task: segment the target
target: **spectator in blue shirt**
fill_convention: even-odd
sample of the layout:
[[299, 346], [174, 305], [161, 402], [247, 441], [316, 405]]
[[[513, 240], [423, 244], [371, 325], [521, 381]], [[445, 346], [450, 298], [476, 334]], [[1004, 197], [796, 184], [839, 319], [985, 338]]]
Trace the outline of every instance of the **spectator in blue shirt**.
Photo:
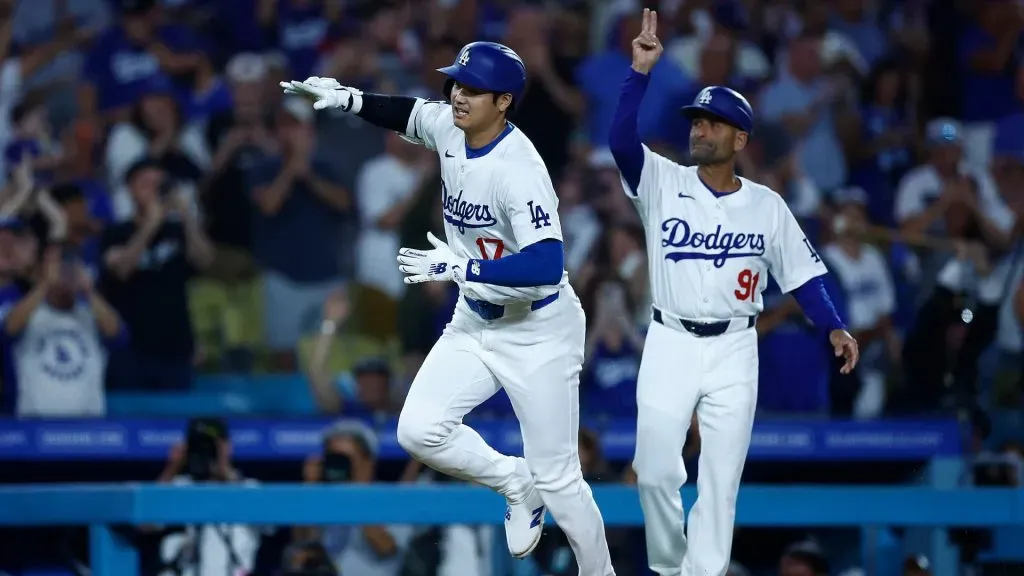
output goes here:
[[313, 125], [313, 111], [306, 100], [287, 99], [277, 118], [277, 135], [282, 151], [281, 156], [271, 156], [255, 167], [250, 175], [255, 212], [253, 216], [253, 254], [262, 267], [268, 315], [266, 319], [267, 343], [273, 355], [275, 368], [291, 371], [295, 369], [295, 349], [304, 332], [316, 323], [322, 303], [341, 283], [341, 240], [339, 232], [343, 219], [352, 208], [350, 192], [338, 184], [339, 178], [326, 158], [316, 156], [316, 136]]
[[788, 50], [788, 67], [778, 79], [768, 85], [761, 96], [759, 112], [763, 121], [780, 122], [798, 142], [801, 170], [807, 174], [819, 189], [826, 192], [846, 184], [847, 172], [846, 159], [836, 131], [835, 119], [837, 106], [844, 96], [845, 87], [823, 74], [820, 40], [812, 36], [803, 36], [790, 43]]
[[991, 1], [977, 4], [976, 18], [965, 27], [958, 40], [958, 58], [959, 78], [956, 86], [960, 89], [961, 109], [960, 120], [964, 124], [966, 145], [964, 149], [969, 163], [979, 169], [984, 168], [989, 158], [993, 122], [1021, 110], [1015, 92], [1015, 74], [1020, 62], [1016, 54], [1024, 18], [1014, 2]]
[[279, 47], [286, 55], [292, 78], [304, 78], [313, 75], [320, 58], [320, 50], [328, 38], [331, 22], [340, 16], [336, 9], [338, 3], [319, 0], [259, 0], [258, 19], [265, 38], [269, 40], [271, 45]]
[[81, 109], [88, 115], [94, 114], [105, 123], [114, 120], [124, 120], [129, 117], [133, 103], [146, 93], [152, 80], [161, 74], [176, 78], [184, 78], [194, 73], [201, 60], [195, 39], [185, 27], [161, 23], [156, 0], [119, 0], [120, 24], [109, 29], [97, 38], [86, 58], [80, 90]]
[[[0, 216], [0, 323], [4, 322], [8, 314], [16, 303], [20, 300], [24, 292], [16, 281], [20, 271], [19, 256], [19, 244], [28, 230], [22, 221], [12, 216]], [[0, 359], [3, 363], [2, 370], [3, 381], [0, 385], [0, 414], [13, 415], [16, 404], [16, 397], [15, 393], [17, 384], [11, 356], [12, 339], [3, 336], [0, 330]]]
[[636, 386], [643, 341], [634, 323], [626, 301], [626, 290], [621, 282], [609, 281], [598, 286], [598, 300], [596, 304], [596, 321], [591, 324], [588, 335], [584, 371], [583, 404], [588, 411], [608, 416], [636, 416]]
[[[639, 34], [641, 25], [639, 16], [629, 16], [622, 19], [617, 26], [616, 44], [585, 59], [577, 69], [576, 80], [586, 99], [585, 127], [589, 141], [593, 146], [602, 148], [606, 147], [621, 84], [627, 75], [631, 60], [631, 41]], [[658, 135], [664, 111], [673, 104], [681, 102], [690, 87], [690, 82], [680, 69], [669, 59], [660, 59], [652, 70], [650, 87], [645, 96], [639, 112], [638, 129], [641, 139], [647, 141]]]
[[868, 192], [868, 210], [871, 221], [876, 224], [890, 226], [894, 225], [895, 192], [901, 178], [914, 165], [913, 146], [916, 134], [907, 110], [908, 80], [906, 72], [896, 60], [879, 62], [865, 83], [860, 107], [857, 113], [851, 113], [847, 119], [855, 128], [850, 129], [850, 140], [847, 144], [851, 165], [850, 179], [852, 184]]

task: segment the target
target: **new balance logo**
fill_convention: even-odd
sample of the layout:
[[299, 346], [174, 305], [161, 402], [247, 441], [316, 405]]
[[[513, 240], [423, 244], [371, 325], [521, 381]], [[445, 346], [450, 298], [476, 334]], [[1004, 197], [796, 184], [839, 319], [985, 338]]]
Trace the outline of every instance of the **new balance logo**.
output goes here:
[[542, 506], [532, 511], [532, 520], [529, 528], [534, 528], [541, 525], [544, 515], [545, 511], [545, 507]]
[[510, 522], [511, 518], [511, 509], [510, 507], [506, 507], [505, 516], [505, 520]]
[[528, 205], [531, 216], [531, 223], [534, 224], [535, 228], [539, 230], [543, 227], [547, 227], [551, 225], [550, 220], [550, 216], [545, 212], [541, 206], [535, 206], [533, 201], [529, 201]]
[[445, 273], [447, 269], [447, 263], [433, 263], [428, 269], [428, 275], [439, 275]]

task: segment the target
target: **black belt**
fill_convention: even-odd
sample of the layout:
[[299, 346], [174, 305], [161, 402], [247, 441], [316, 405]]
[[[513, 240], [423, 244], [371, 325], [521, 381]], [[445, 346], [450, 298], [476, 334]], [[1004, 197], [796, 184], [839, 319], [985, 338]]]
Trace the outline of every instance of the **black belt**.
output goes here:
[[[653, 320], [663, 325], [670, 326], [677, 324], [687, 331], [698, 337], [711, 337], [723, 335], [727, 332], [732, 322], [730, 320], [714, 322], [698, 322], [681, 319], [665, 319], [661, 311], [656, 306], [653, 310]], [[747, 328], [753, 328], [756, 323], [757, 315], [753, 315], [747, 318]]]
[[[506, 309], [505, 305], [500, 305], [464, 297], [464, 299], [470, 308], [472, 310], [483, 319], [490, 321], [499, 319], [504, 316]], [[559, 296], [558, 291], [553, 294], [540, 300], [530, 302], [530, 310], [535, 311], [540, 309], [557, 300]]]

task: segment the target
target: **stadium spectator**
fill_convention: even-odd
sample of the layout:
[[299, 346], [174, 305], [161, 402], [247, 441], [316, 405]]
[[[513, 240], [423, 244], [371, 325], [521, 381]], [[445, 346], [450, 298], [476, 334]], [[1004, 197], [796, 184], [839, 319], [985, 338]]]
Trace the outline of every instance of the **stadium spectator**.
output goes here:
[[128, 169], [125, 179], [134, 204], [132, 219], [107, 227], [101, 241], [103, 267], [100, 277], [101, 290], [125, 320], [132, 336], [130, 346], [111, 357], [109, 376], [111, 386], [122, 389], [186, 389], [191, 385], [195, 348], [189, 313], [187, 282], [196, 269], [202, 270], [213, 261], [214, 250], [184, 195], [167, 185], [165, 172], [155, 159], [142, 159]]
[[394, 414], [398, 407], [392, 397], [392, 370], [385, 359], [371, 357], [358, 359], [351, 367], [351, 374], [337, 374], [330, 372], [329, 361], [333, 346], [337, 343], [336, 334], [339, 327], [349, 318], [351, 309], [347, 295], [342, 291], [336, 291], [329, 296], [324, 303], [320, 334], [315, 343], [309, 363], [307, 376], [313, 396], [319, 409], [326, 414], [368, 418], [383, 420]]
[[846, 160], [836, 128], [836, 117], [844, 96], [845, 86], [838, 80], [823, 73], [821, 61], [821, 41], [808, 33], [793, 40], [788, 46], [787, 67], [776, 80], [768, 84], [759, 99], [759, 111], [761, 122], [780, 122], [797, 142], [801, 171], [809, 177], [819, 189], [827, 193], [845, 184], [847, 176]]
[[[398, 576], [404, 552], [413, 534], [413, 527], [404, 525], [384, 526], [365, 525], [361, 526], [329, 526], [321, 528], [299, 528], [296, 533], [299, 540], [320, 540], [332, 557], [341, 574], [371, 574], [385, 576]], [[370, 428], [356, 421], [339, 421], [324, 432], [323, 452], [307, 459], [302, 472], [306, 483], [330, 483], [363, 484], [374, 481], [378, 442], [376, 435]]]
[[[48, 42], [38, 42], [25, 49], [15, 50], [12, 41], [16, 34], [24, 32], [18, 26], [15, 16], [15, 10], [20, 9], [22, 4], [11, 0], [1, 0], [0, 5], [0, 149], [5, 149], [12, 134], [11, 126], [13, 109], [21, 102], [28, 92], [26, 84], [39, 72], [64, 53], [78, 47], [91, 39], [91, 32], [77, 27], [73, 25], [62, 27], [54, 39]], [[4, 157], [0, 155], [0, 178], [7, 174]]]
[[558, 18], [538, 7], [526, 6], [510, 10], [505, 33], [505, 43], [516, 51], [524, 60], [529, 78], [521, 100], [515, 104], [514, 122], [528, 135], [543, 131], [551, 136], [536, 141], [535, 145], [553, 180], [557, 181], [569, 160], [575, 125], [585, 112], [585, 98], [573, 82], [583, 51], [579, 46], [586, 39], [572, 25], [574, 21], [571, 13]]
[[66, 417], [103, 416], [106, 410], [104, 384], [108, 353], [105, 347], [125, 344], [127, 333], [117, 313], [94, 288], [93, 280], [72, 245], [50, 246], [45, 252], [36, 285], [6, 312], [3, 324], [5, 337], [13, 341], [9, 344], [13, 378], [7, 382], [16, 385], [17, 402], [16, 415], [23, 417]]
[[272, 365], [275, 370], [293, 371], [297, 368], [295, 349], [304, 333], [317, 325], [320, 307], [329, 293], [344, 282], [341, 274], [338, 231], [343, 215], [352, 209], [352, 198], [348, 189], [342, 186], [332, 164], [316, 156], [318, 151], [313, 124], [313, 109], [303, 99], [287, 99], [276, 115], [276, 134], [280, 151], [263, 159], [249, 174], [254, 206], [254, 256], [263, 268], [266, 344], [273, 356]]
[[[748, 26], [741, 7], [737, 3], [729, 2], [713, 3], [710, 10], [703, 13], [705, 24], [694, 27], [692, 23], [693, 9], [688, 1], [679, 12], [677, 20], [690, 16], [689, 21], [679, 22], [682, 26], [681, 33], [666, 48], [666, 53], [690, 78], [699, 79], [695, 84], [706, 85], [729, 84], [742, 91], [767, 79], [771, 71], [771, 64], [761, 47], [749, 40], [746, 33]], [[721, 81], [713, 82], [717, 78]]]
[[589, 323], [583, 373], [583, 382], [581, 404], [584, 409], [610, 417], [636, 417], [636, 382], [643, 345], [643, 339], [638, 330], [632, 308], [627, 302], [626, 288], [622, 282], [606, 281], [599, 284], [595, 315]]
[[[254, 527], [238, 524], [204, 524], [175, 527], [161, 527], [165, 531], [159, 546], [160, 565], [159, 576], [222, 576], [226, 574], [248, 574], [253, 570], [260, 539], [260, 531]], [[242, 475], [231, 460], [231, 436], [226, 423], [217, 418], [193, 418], [187, 424], [184, 441], [172, 447], [158, 481], [177, 486], [214, 483], [256, 486], [257, 482]]]
[[92, 44], [83, 66], [83, 78], [79, 85], [79, 111], [82, 118], [101, 129], [111, 124], [129, 120], [136, 102], [156, 86], [155, 82], [166, 76], [177, 77], [186, 76], [193, 72], [200, 61], [200, 47], [194, 35], [184, 26], [163, 22], [157, 0], [117, 0], [118, 24], [106, 29]]
[[213, 113], [205, 124], [205, 143], [212, 156], [209, 170], [204, 173], [199, 200], [205, 230], [216, 247], [215, 260], [203, 274], [191, 282], [194, 328], [204, 364], [214, 369], [252, 370], [262, 343], [263, 298], [260, 285], [260, 270], [253, 256], [252, 201], [248, 179], [250, 171], [268, 155], [276, 154], [278, 143], [272, 132], [271, 113], [265, 89], [268, 73], [266, 58], [253, 53], [241, 53], [231, 58], [226, 67], [232, 105], [229, 109]]
[[3, 150], [5, 165], [12, 168], [16, 166], [22, 161], [29, 161], [32, 166], [34, 177], [38, 182], [46, 184], [53, 180], [54, 171], [64, 160], [62, 153], [55, 144], [48, 118], [48, 109], [43, 101], [25, 98], [11, 112], [12, 137]]
[[[176, 99], [174, 88], [166, 78], [158, 76], [146, 82], [146, 92], [132, 109], [131, 118], [112, 127], [107, 140], [105, 154], [109, 180], [114, 185], [113, 196], [115, 215], [118, 221], [132, 218], [136, 206], [127, 186], [127, 175], [130, 168], [141, 159], [148, 158], [158, 162], [169, 180], [188, 194], [188, 201], [194, 205], [197, 200], [197, 186], [202, 178], [203, 171], [209, 167], [209, 153], [199, 125], [187, 122]], [[189, 210], [198, 211], [194, 206]]]
[[359, 175], [356, 192], [361, 227], [356, 260], [357, 303], [362, 333], [385, 342], [395, 334], [398, 303], [405, 290], [403, 277], [394, 262], [394, 256], [400, 248], [398, 230], [408, 210], [416, 201], [416, 193], [422, 190], [426, 180], [433, 177], [437, 162], [432, 152], [404, 140], [396, 133], [388, 133], [386, 137], [385, 153], [365, 163]]
[[996, 123], [1003, 118], [1020, 111], [1015, 89], [1016, 71], [1021, 63], [1014, 50], [1024, 19], [1020, 8], [1012, 2], [987, 2], [972, 6], [973, 17], [960, 32], [957, 44], [957, 66], [960, 80], [958, 84], [962, 105], [961, 116], [964, 126], [966, 160], [972, 167], [983, 168], [989, 164], [993, 136]]
[[818, 544], [811, 539], [793, 544], [787, 548], [779, 562], [779, 576], [828, 576], [830, 572], [830, 565], [824, 552]]
[[886, 377], [889, 362], [899, 360], [902, 344], [894, 330], [891, 317], [896, 305], [893, 283], [884, 254], [866, 241], [868, 195], [861, 188], [843, 188], [832, 196], [837, 208], [832, 223], [833, 241], [823, 247], [820, 253], [832, 272], [833, 288], [842, 294], [848, 327], [855, 336], [863, 352], [858, 371], [846, 376], [833, 371], [831, 385], [833, 414], [865, 419], [879, 417], [882, 413], [886, 398]]
[[891, 226], [895, 223], [894, 216], [895, 191], [900, 180], [911, 167], [914, 159], [916, 134], [915, 127], [911, 125], [911, 76], [897, 60], [884, 60], [877, 63], [864, 83], [859, 108], [851, 109], [842, 119], [845, 150], [850, 163], [850, 183], [867, 191], [869, 195], [868, 205], [870, 220], [878, 225]]
[[[109, 220], [110, 208], [107, 197], [100, 191], [85, 188], [72, 181], [56, 186], [45, 194], [41, 193], [44, 205], [52, 199], [53, 207], [61, 216], [64, 230], [62, 235], [67, 243], [74, 247], [91, 277], [98, 280], [102, 265], [100, 251], [100, 238], [106, 221], [95, 217], [94, 213], [105, 214]], [[48, 236], [54, 231], [48, 231]]]
[[[586, 101], [586, 115], [582, 125], [590, 145], [597, 148], [606, 148], [620, 83], [625, 77], [629, 67], [632, 39], [638, 35], [641, 25], [639, 13], [634, 12], [617, 20], [614, 26], [611, 41], [583, 59], [576, 72], [576, 80]], [[642, 139], [659, 134], [659, 124], [663, 121], [661, 114], [687, 94], [690, 84], [684, 73], [668, 57], [658, 61], [651, 73], [651, 85], [640, 109], [638, 130]]]

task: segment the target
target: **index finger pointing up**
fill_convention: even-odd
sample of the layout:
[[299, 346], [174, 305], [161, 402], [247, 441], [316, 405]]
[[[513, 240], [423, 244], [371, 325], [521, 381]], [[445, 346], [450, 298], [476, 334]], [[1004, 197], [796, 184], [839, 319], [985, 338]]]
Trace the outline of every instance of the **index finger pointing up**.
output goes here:
[[657, 35], [657, 11], [650, 10], [648, 16], [649, 23], [648, 27], [648, 31], [650, 35], [656, 37]]

